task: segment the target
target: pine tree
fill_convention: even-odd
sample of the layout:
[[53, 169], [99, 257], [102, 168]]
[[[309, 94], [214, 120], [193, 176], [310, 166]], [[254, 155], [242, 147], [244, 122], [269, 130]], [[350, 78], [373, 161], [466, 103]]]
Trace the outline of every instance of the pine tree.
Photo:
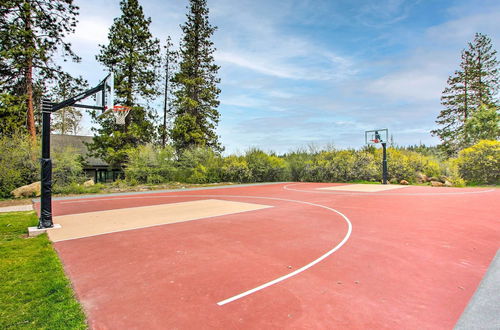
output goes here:
[[115, 124], [111, 117], [99, 118], [97, 113], [93, 113], [93, 119], [101, 126], [93, 130], [98, 133], [94, 138], [93, 143], [89, 147], [93, 154], [101, 157], [113, 165], [119, 166], [126, 160], [125, 149], [133, 147], [153, 141], [155, 137], [154, 118], [154, 113], [148, 106], [141, 105], [140, 100], [147, 100], [159, 94], [157, 86], [160, 48], [158, 40], [153, 37], [149, 29], [151, 19], [144, 16], [143, 10], [137, 0], [121, 0], [120, 5], [122, 15], [115, 19], [108, 35], [109, 45], [100, 45], [100, 54], [96, 56], [97, 60], [115, 73], [115, 104], [121, 104], [132, 108], [123, 127]]
[[448, 86], [444, 90], [441, 99], [441, 103], [445, 108], [440, 113], [436, 121], [440, 128], [431, 131], [432, 134], [438, 136], [442, 142], [440, 148], [449, 156], [456, 155], [458, 151], [470, 145], [471, 139], [467, 131], [466, 122], [474, 112], [483, 104], [491, 105], [495, 103], [494, 96], [499, 86], [499, 73], [498, 69], [499, 63], [496, 59], [496, 51], [492, 49], [491, 41], [487, 36], [477, 33], [473, 42], [468, 44], [468, 49], [462, 51], [460, 69], [447, 79]]
[[[0, 5], [0, 56], [1, 60], [0, 67], [0, 85], [3, 91], [18, 99], [17, 108], [17, 113], [24, 112], [28, 131], [33, 140], [36, 136], [35, 124], [34, 85], [36, 80], [40, 81], [57, 78], [62, 71], [60, 67], [53, 62], [53, 56], [62, 54], [76, 61], [80, 60], [71, 49], [71, 45], [63, 40], [68, 34], [73, 32], [77, 22], [78, 7], [74, 5], [72, 0], [4, 0]], [[2, 109], [3, 114], [9, 112]]]
[[499, 91], [500, 81], [499, 62], [496, 58], [496, 50], [493, 49], [493, 46], [490, 38], [480, 33], [476, 33], [475, 37], [473, 42], [468, 44], [472, 58], [472, 73], [473, 79], [471, 89], [475, 95], [474, 96], [475, 105], [478, 106], [482, 104], [489, 105], [495, 104], [494, 96]]
[[[73, 107], [66, 107], [52, 114], [51, 129], [55, 132], [62, 134], [70, 134], [77, 135], [83, 115], [81, 109]], [[60, 102], [80, 93], [88, 89], [88, 84], [82, 77], [76, 78], [76, 79], [65, 73], [52, 88], [51, 99], [54, 101]]]
[[500, 139], [500, 107], [491, 105], [482, 104], [470, 117], [465, 124], [465, 127], [468, 133], [469, 141], [469, 145], [473, 145], [477, 143], [481, 140], [496, 140]]
[[180, 49], [180, 60], [179, 71], [175, 76], [173, 80], [176, 86], [174, 94], [174, 104], [176, 108], [176, 116], [171, 134], [175, 146], [178, 151], [194, 146], [207, 146], [218, 151], [223, 150], [219, 142], [215, 131], [218, 123], [220, 115], [217, 109], [219, 105], [218, 97], [220, 90], [216, 85], [221, 82], [217, 75], [219, 68], [214, 62], [213, 55], [215, 48], [211, 38], [216, 28], [209, 23], [209, 11], [206, 0], [190, 0], [189, 11], [185, 24], [181, 26], [183, 33]]

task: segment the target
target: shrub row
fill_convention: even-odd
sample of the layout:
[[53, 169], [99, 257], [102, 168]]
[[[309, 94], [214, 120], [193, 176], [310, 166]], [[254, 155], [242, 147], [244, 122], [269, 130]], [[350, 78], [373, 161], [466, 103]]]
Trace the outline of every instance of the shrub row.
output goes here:
[[[206, 148], [195, 148], [186, 151], [176, 159], [174, 151], [169, 147], [163, 149], [150, 146], [143, 146], [129, 151], [129, 162], [125, 169], [125, 177], [131, 183], [162, 183], [174, 180], [179, 182], [196, 183], [231, 182], [269, 182], [292, 181], [328, 182], [381, 181], [382, 150], [370, 147], [359, 150], [327, 150], [314, 152], [296, 151], [280, 157], [252, 148], [243, 156], [232, 155], [223, 157]], [[463, 185], [464, 180], [470, 184], [499, 184], [500, 141], [482, 141], [476, 145], [462, 151], [457, 159], [442, 161], [433, 156], [401, 148], [388, 148], [388, 166], [389, 180], [394, 183], [399, 183], [402, 179], [414, 184], [421, 173], [429, 177], [439, 177], [446, 176], [448, 180], [457, 185]]]
[[[312, 153], [298, 151], [279, 157], [273, 154], [269, 154], [257, 149], [251, 149], [243, 156], [232, 155], [223, 157], [206, 148], [196, 148], [185, 151], [176, 161], [173, 150], [169, 147], [164, 149], [147, 146], [143, 146], [136, 149], [130, 150], [128, 154], [129, 161], [125, 169], [125, 177], [128, 182], [133, 184], [142, 183], [162, 183], [174, 180], [181, 182], [193, 183], [238, 182], [242, 183], [251, 182], [304, 181], [319, 182], [380, 181], [381, 175], [382, 152], [374, 148], [369, 148], [362, 150], [331, 150]], [[398, 182], [403, 179], [415, 183], [417, 173], [423, 173], [430, 177], [439, 176], [442, 172], [439, 162], [434, 158], [411, 151], [394, 149], [390, 148], [388, 152], [388, 160], [389, 179]]]
[[[192, 148], [177, 156], [171, 147], [162, 148], [146, 145], [126, 151], [128, 160], [124, 169], [126, 181], [130, 184], [157, 184], [175, 181], [189, 183], [237, 182], [239, 183], [293, 181], [328, 182], [380, 181], [381, 173], [382, 150], [370, 147], [360, 150], [339, 150], [333, 149], [313, 152], [297, 151], [281, 156], [266, 153], [257, 149], [251, 149], [244, 155], [232, 155], [224, 157], [206, 148]], [[388, 148], [388, 169], [390, 182], [396, 183], [405, 180], [411, 183], [416, 182], [418, 174], [422, 173], [430, 177], [446, 176], [448, 180], [457, 185], [462, 185], [465, 181], [469, 184], [500, 184], [500, 142], [484, 140], [477, 144], [460, 152], [458, 158], [440, 162], [436, 157], [406, 149]], [[31, 143], [26, 136], [0, 137], [0, 197], [10, 197], [10, 191], [16, 188], [39, 180], [39, 145]], [[81, 156], [70, 150], [53, 154], [53, 179], [55, 192], [71, 191], [85, 180], [84, 176]]]

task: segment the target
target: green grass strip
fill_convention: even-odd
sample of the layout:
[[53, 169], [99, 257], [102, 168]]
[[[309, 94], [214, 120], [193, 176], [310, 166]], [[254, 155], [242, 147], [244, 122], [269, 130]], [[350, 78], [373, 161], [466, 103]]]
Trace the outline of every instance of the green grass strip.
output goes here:
[[0, 329], [87, 329], [85, 317], [81, 307], [75, 298], [72, 288], [63, 271], [62, 265], [46, 234], [31, 238], [26, 238], [27, 227], [37, 225], [37, 219], [34, 212], [13, 212], [11, 213], [0, 213]]

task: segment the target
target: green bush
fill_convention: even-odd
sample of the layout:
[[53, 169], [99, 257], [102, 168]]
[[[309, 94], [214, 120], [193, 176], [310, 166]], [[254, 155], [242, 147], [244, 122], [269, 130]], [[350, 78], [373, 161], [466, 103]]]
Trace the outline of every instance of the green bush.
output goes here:
[[125, 176], [125, 180], [129, 183], [134, 185], [139, 183], [156, 184], [172, 181], [175, 179], [176, 171], [174, 155], [174, 150], [170, 147], [160, 148], [149, 145], [144, 145], [131, 149], [127, 150], [127, 155], [128, 161], [124, 170]]
[[378, 181], [381, 174], [380, 165], [375, 163], [375, 157], [372, 153], [365, 151], [358, 151], [354, 153], [353, 171], [352, 169], [353, 174], [350, 180], [357, 181]]
[[52, 158], [53, 160], [53, 183], [54, 187], [61, 187], [69, 185], [73, 183], [82, 183], [85, 179], [83, 169], [82, 161], [82, 157], [71, 148], [67, 148], [61, 152], [54, 153]]
[[311, 156], [309, 160], [304, 163], [305, 164], [300, 181], [323, 182], [340, 182], [363, 181], [373, 181], [380, 176], [380, 170], [375, 161], [375, 157], [372, 153], [365, 151], [356, 151], [351, 149], [349, 150], [335, 150], [323, 151]]
[[231, 155], [223, 159], [223, 164], [221, 170], [221, 177], [223, 181], [230, 182], [252, 182], [252, 174], [244, 157], [240, 157]]
[[53, 192], [56, 194], [95, 194], [101, 192], [105, 187], [105, 185], [98, 183], [94, 185], [86, 187], [81, 184], [79, 184], [75, 182], [74, 182], [64, 186], [54, 186]]
[[253, 181], [258, 182], [269, 182], [284, 181], [288, 179], [287, 172], [287, 167], [284, 159], [278, 157], [274, 155], [268, 155], [264, 152], [260, 150], [256, 149], [251, 149], [245, 154], [245, 159], [252, 174]]
[[493, 140], [483, 140], [476, 144], [459, 152], [456, 162], [460, 176], [470, 184], [500, 184], [500, 142]]
[[460, 174], [458, 169], [458, 165], [455, 158], [441, 162], [439, 165], [440, 169], [440, 173], [441, 173], [445, 176], [447, 180], [453, 184], [453, 186], [458, 187], [462, 187], [466, 186], [466, 183], [464, 179], [460, 177]]
[[219, 182], [221, 177], [221, 173], [222, 159], [218, 153], [207, 147], [193, 147], [195, 148], [186, 149], [179, 158], [179, 166], [180, 170], [177, 177], [178, 181], [190, 183], [210, 183]]
[[[387, 151], [388, 173], [388, 178], [391, 183], [398, 183], [402, 180], [405, 180], [409, 182], [414, 182], [415, 175], [417, 171], [413, 166], [408, 155], [405, 151], [392, 148], [388, 148]], [[379, 155], [379, 160], [381, 163], [382, 157], [382, 151], [378, 149]]]
[[32, 143], [28, 135], [20, 134], [14, 134], [11, 136], [0, 136], [0, 197], [11, 197], [10, 192], [18, 187], [32, 183], [40, 180], [40, 162], [39, 164], [40, 152], [38, 143]]
[[[433, 156], [427, 156], [417, 152], [394, 148], [388, 148], [387, 151], [388, 173], [388, 178], [391, 183], [399, 183], [402, 179], [412, 183], [416, 182], [416, 177], [417, 173], [423, 173], [430, 177], [442, 175], [439, 163]], [[382, 153], [382, 149], [378, 149], [375, 151], [376, 157], [376, 163], [381, 164], [377, 166], [381, 172]]]
[[295, 151], [285, 156], [285, 160], [288, 167], [288, 171], [290, 175], [290, 180], [295, 181], [303, 181], [305, 177], [308, 165], [308, 161], [311, 156], [307, 152], [300, 150]]

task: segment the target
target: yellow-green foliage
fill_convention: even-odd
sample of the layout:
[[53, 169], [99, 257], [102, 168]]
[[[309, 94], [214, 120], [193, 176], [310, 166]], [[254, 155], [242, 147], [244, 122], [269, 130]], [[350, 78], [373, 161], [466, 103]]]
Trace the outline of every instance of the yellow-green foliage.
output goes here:
[[440, 163], [440, 171], [447, 179], [449, 181], [453, 184], [453, 186], [459, 187], [463, 187], [467, 184], [466, 183], [464, 179], [460, 177], [460, 174], [458, 169], [458, 165], [456, 161], [456, 159], [450, 159]]
[[[301, 181], [324, 182], [382, 181], [382, 148], [374, 148], [338, 150], [334, 149], [313, 152], [299, 151], [280, 157], [255, 149], [249, 150], [245, 156], [232, 155], [224, 157], [207, 147], [198, 147], [185, 150], [176, 160], [171, 149], [159, 149], [149, 146], [129, 150], [128, 156], [130, 160], [125, 170], [126, 178], [129, 182], [146, 183], [160, 183], [174, 180], [188, 183], [245, 182]], [[403, 179], [411, 183], [416, 182], [417, 174], [422, 173], [430, 177], [444, 177], [457, 186], [465, 185], [461, 177], [465, 170], [459, 171], [458, 163], [448, 162], [441, 162], [434, 156], [406, 149], [396, 148], [388, 148], [388, 172], [390, 181], [398, 183]], [[497, 173], [489, 169], [489, 173]]]
[[180, 156], [178, 165], [180, 170], [178, 173], [178, 180], [190, 183], [203, 183], [220, 182], [220, 170], [222, 163], [222, 159], [219, 154], [218, 154], [208, 147], [195, 147], [193, 148], [184, 150], [181, 156]]
[[500, 184], [500, 142], [493, 140], [483, 140], [476, 144], [459, 152], [456, 162], [460, 176], [469, 183], [480, 184]]
[[172, 147], [160, 148], [149, 145], [139, 146], [139, 147], [127, 150], [128, 161], [124, 170], [126, 179], [131, 183], [149, 183], [154, 184], [172, 181], [175, 175], [176, 171], [174, 160], [174, 153]]
[[301, 160], [305, 165], [302, 169], [295, 163], [295, 167], [301, 170], [296, 172], [295, 176], [300, 176], [299, 181], [339, 182], [344, 182], [362, 180], [369, 180], [374, 181], [379, 172], [378, 167], [375, 163], [373, 154], [365, 151], [345, 150], [331, 150], [320, 152], [314, 155], [309, 156], [309, 161], [304, 155]]
[[[415, 182], [417, 172], [418, 173], [423, 173], [430, 177], [436, 176], [440, 176], [440, 169], [438, 161], [432, 157], [426, 156], [416, 152], [405, 150], [392, 148], [388, 148], [387, 152], [388, 166], [388, 171], [389, 179], [397, 182], [404, 180], [411, 182]], [[377, 161], [381, 162], [382, 158], [382, 150], [378, 149], [376, 152], [377, 157]]]
[[32, 183], [40, 180], [39, 170], [40, 166], [39, 160], [40, 154], [39, 145], [31, 143], [30, 136], [22, 134], [15, 134], [11, 136], [0, 136], [0, 197], [10, 197], [10, 192], [18, 187]]
[[67, 148], [60, 152], [53, 154], [53, 182], [55, 186], [59, 187], [68, 186], [68, 185], [80, 183], [84, 181], [84, 176], [82, 162], [82, 157], [72, 148]]
[[222, 180], [228, 182], [250, 182], [252, 179], [252, 174], [244, 157], [232, 155], [224, 158], [222, 168], [221, 170], [222, 174]]
[[273, 155], [268, 155], [264, 152], [260, 150], [256, 149], [251, 149], [246, 153], [245, 158], [252, 175], [253, 181], [260, 182], [281, 181], [287, 179], [287, 167], [285, 161], [281, 158], [277, 157]]

